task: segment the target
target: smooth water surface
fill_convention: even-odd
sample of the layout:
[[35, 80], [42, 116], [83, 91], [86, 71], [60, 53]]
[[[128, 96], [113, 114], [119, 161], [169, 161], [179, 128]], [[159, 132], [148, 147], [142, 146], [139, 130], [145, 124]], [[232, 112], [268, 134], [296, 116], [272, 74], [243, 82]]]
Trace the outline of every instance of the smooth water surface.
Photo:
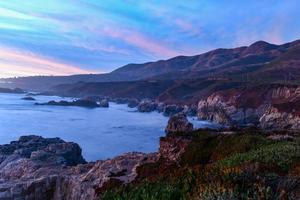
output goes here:
[[[167, 123], [168, 118], [156, 112], [148, 113], [140, 113], [133, 109], [129, 108], [125, 105], [121, 105], [110, 103], [110, 108], [94, 108], [94, 109], [78, 107], [50, 106], [43, 106], [33, 105], [37, 102], [41, 103], [53, 100], [71, 100], [71, 99], [52, 96], [35, 96], [36, 101], [26, 101], [21, 99], [25, 94], [0, 94], [0, 144], [5, 144], [17, 139], [22, 135], [30, 135], [28, 134], [40, 135], [44, 137], [59, 137], [67, 141], [77, 142], [83, 150], [83, 156], [87, 161], [109, 158], [127, 152], [135, 151], [148, 152], [153, 152], [158, 150], [159, 138], [165, 134], [164, 129]], [[207, 123], [198, 121], [196, 126], [207, 126]]]

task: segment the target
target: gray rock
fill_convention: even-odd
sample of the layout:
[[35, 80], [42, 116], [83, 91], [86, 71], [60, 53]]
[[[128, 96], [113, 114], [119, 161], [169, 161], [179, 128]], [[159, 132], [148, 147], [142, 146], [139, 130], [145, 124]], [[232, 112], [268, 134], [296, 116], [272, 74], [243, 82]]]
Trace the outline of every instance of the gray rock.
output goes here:
[[133, 108], [137, 107], [139, 105], [139, 101], [136, 99], [129, 99], [128, 102], [128, 107]]
[[170, 117], [168, 124], [165, 130], [167, 134], [168, 133], [176, 133], [185, 132], [189, 132], [193, 131], [193, 124], [189, 122], [185, 114], [181, 113], [179, 113]]
[[142, 101], [138, 106], [138, 111], [141, 112], [151, 112], [156, 110], [157, 106], [158, 105], [154, 102], [146, 100], [147, 101]]
[[31, 101], [35, 101], [36, 99], [30, 96], [25, 96], [27, 97], [23, 97], [22, 100]]
[[175, 105], [169, 105], [165, 106], [163, 113], [165, 116], [171, 116], [178, 113], [182, 112], [184, 109], [183, 107]]
[[161, 102], [159, 103], [158, 104], [156, 110], [160, 113], [164, 112], [165, 106], [165, 104]]
[[266, 129], [275, 129], [284, 130], [288, 129], [295, 130], [300, 130], [300, 116], [297, 115], [293, 113], [281, 112], [277, 109], [273, 107], [271, 107], [261, 116], [260, 120], [259, 118], [261, 128]]
[[99, 104], [100, 107], [109, 107], [109, 103], [107, 99], [104, 99], [100, 101]]
[[20, 199], [35, 200], [33, 199], [54, 200], [74, 199], [83, 200], [94, 200], [99, 199], [103, 185], [111, 179], [117, 180], [121, 183], [128, 183], [134, 180], [137, 175], [136, 170], [137, 166], [147, 163], [157, 161], [159, 155], [155, 154], [132, 153], [125, 154], [112, 159], [101, 161], [86, 163], [82, 157], [80, 148], [77, 144], [70, 142], [66, 142], [58, 138], [43, 138], [39, 136], [22, 136], [19, 140], [7, 145], [0, 145], [0, 156], [2, 157], [0, 165], [0, 199]]
[[59, 102], [54, 101], [50, 101], [46, 103], [37, 103], [34, 105], [43, 105], [60, 106], [78, 106], [80, 107], [95, 108], [100, 106], [94, 101], [83, 99], [78, 99], [80, 100], [71, 101], [73, 102], [63, 101], [57, 101]]

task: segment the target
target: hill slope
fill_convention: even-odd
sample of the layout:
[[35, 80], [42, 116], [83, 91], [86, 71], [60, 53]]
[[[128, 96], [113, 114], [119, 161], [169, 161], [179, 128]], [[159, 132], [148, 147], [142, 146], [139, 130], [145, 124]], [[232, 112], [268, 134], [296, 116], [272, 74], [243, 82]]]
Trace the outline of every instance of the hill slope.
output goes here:
[[10, 84], [1, 84], [2, 86], [19, 87], [26, 89], [37, 90], [47, 90], [55, 85], [62, 84], [73, 84], [81, 81], [86, 82], [108, 82], [135, 81], [147, 79], [153, 80], [170, 79], [193, 79], [213, 77], [228, 77], [236, 79], [245, 79], [244, 75], [251, 76], [259, 78], [263, 72], [274, 79], [283, 79], [282, 70], [291, 70], [293, 75], [287, 78], [297, 80], [299, 63], [300, 40], [281, 45], [270, 44], [263, 41], [259, 41], [247, 47], [242, 47], [230, 49], [217, 49], [203, 54], [192, 56], [180, 56], [165, 60], [140, 64], [128, 64], [110, 73], [104, 74], [75, 75], [71, 76], [47, 76], [29, 77], [5, 79], [0, 80], [0, 82], [7, 82]]

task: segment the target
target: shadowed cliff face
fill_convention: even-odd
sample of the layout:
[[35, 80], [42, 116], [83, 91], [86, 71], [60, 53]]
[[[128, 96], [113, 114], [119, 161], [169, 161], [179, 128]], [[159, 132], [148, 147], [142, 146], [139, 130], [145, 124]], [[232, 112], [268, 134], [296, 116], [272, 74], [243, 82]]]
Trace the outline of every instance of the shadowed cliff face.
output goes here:
[[239, 126], [252, 124], [253, 125], [258, 125], [266, 129], [300, 129], [299, 110], [300, 88], [292, 85], [288, 86], [275, 84], [276, 85], [262, 85], [248, 88], [232, 89], [226, 90], [214, 93], [207, 98], [199, 102], [198, 107], [198, 117], [202, 119], [206, 119], [227, 125], [235, 125]]

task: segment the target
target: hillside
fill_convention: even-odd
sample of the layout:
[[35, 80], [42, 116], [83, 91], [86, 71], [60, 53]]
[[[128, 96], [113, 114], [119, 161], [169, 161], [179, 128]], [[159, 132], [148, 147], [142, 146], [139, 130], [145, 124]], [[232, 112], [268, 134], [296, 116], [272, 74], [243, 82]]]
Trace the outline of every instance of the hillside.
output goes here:
[[[297, 80], [299, 63], [299, 51], [300, 41], [298, 40], [293, 42], [280, 45], [269, 44], [263, 41], [259, 41], [247, 47], [241, 47], [230, 49], [217, 49], [203, 54], [192, 56], [180, 56], [165, 60], [140, 64], [129, 64], [115, 70], [110, 73], [104, 74], [75, 75], [71, 76], [44, 76], [2, 79], [0, 82], [2, 87], [18, 87], [33, 90], [44, 91], [56, 85], [63, 84], [73, 84], [79, 82], [110, 82], [135, 81], [147, 79], [154, 80], [171, 79], [175, 80], [180, 79], [191, 79], [224, 77], [241, 80], [252, 76], [257, 79], [264, 80], [266, 76], [260, 77], [263, 73], [267, 74], [270, 78], [278, 80]], [[286, 73], [282, 74], [286, 69], [291, 70], [291, 75], [285, 77]]]

